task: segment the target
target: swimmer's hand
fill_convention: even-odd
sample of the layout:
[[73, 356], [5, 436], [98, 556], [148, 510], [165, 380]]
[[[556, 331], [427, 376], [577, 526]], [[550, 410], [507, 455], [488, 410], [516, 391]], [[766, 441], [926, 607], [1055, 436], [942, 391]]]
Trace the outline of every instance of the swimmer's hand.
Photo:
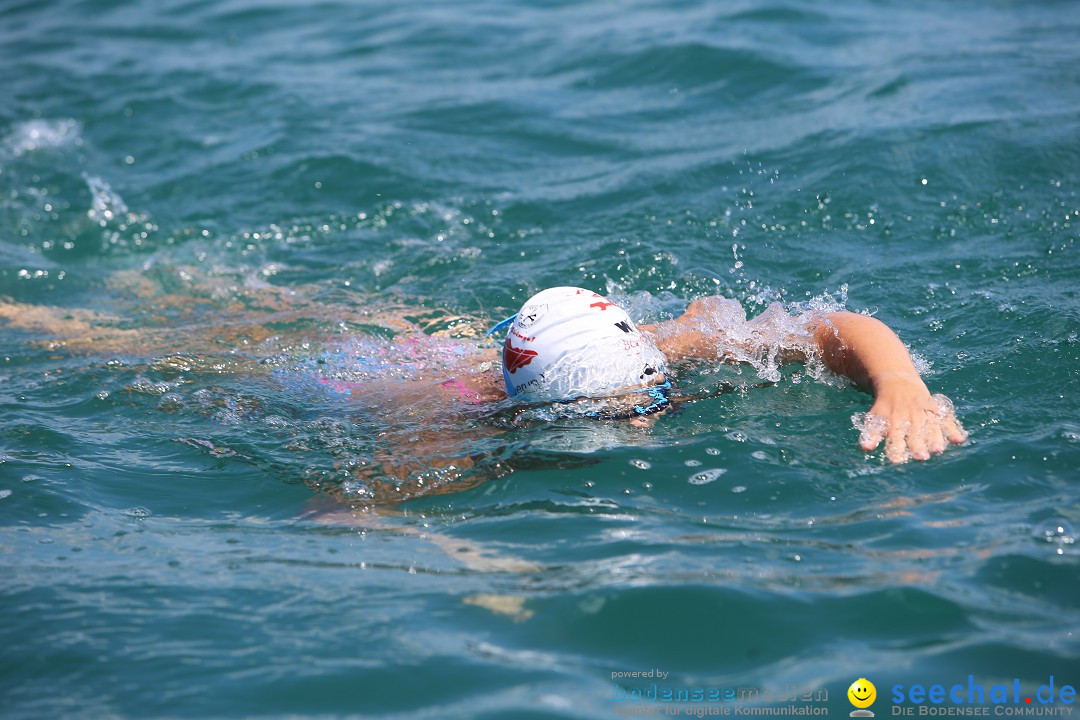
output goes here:
[[854, 419], [860, 430], [860, 444], [865, 451], [876, 449], [884, 439], [886, 456], [891, 462], [902, 463], [909, 459], [926, 460], [933, 454], [943, 452], [949, 443], [962, 443], [967, 436], [956, 417], [951, 402], [944, 395], [931, 395], [913, 363], [907, 349], [892, 330], [875, 318], [848, 312], [835, 312], [817, 324], [813, 331], [822, 359], [830, 369], [850, 379], [863, 389], [873, 393], [874, 401], [869, 412]]
[[952, 403], [944, 394], [931, 395], [921, 378], [906, 376], [880, 379], [875, 389], [875, 400], [869, 411], [852, 416], [853, 422], [860, 431], [860, 444], [864, 451], [874, 451], [884, 439], [886, 456], [892, 463], [903, 463], [909, 459], [924, 460], [944, 451], [949, 443], [959, 444], [966, 440], [967, 434], [956, 417]]

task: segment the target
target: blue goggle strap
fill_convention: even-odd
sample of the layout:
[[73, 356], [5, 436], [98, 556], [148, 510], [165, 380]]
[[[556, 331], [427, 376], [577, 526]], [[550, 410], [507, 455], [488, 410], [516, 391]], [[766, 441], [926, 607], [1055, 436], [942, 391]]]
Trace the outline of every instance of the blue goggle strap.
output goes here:
[[670, 402], [667, 396], [667, 392], [672, 387], [670, 381], [665, 380], [664, 384], [648, 387], [646, 391], [653, 401], [648, 405], [638, 405], [634, 407], [634, 411], [637, 415], [644, 416], [657, 412], [668, 406]]
[[490, 337], [505, 330], [513, 323], [517, 316], [516, 313], [501, 321], [491, 328], [486, 334], [487, 337]]
[[[637, 405], [633, 407], [633, 416], [646, 416], [661, 411], [671, 404], [666, 392], [672, 388], [670, 381], [666, 381], [662, 384], [650, 387], [645, 390], [652, 400], [651, 404], [645, 405]], [[595, 411], [584, 413], [584, 417], [597, 418], [602, 418], [606, 417], [602, 413]]]

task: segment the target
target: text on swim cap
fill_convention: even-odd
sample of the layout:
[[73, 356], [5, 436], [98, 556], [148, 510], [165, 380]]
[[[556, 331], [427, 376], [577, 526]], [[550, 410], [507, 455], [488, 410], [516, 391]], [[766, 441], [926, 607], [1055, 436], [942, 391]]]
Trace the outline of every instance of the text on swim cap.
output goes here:
[[511, 327], [510, 334], [524, 341], [529, 342], [535, 341], [535, 336], [526, 336], [516, 331], [516, 330]]

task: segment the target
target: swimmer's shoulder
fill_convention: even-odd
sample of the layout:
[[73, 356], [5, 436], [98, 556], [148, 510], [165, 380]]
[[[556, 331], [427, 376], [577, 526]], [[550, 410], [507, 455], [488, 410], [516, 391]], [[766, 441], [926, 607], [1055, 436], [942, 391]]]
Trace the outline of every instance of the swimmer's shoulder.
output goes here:
[[462, 368], [462, 372], [456, 373], [440, 382], [440, 390], [445, 396], [467, 404], [482, 404], [501, 401], [507, 398], [500, 368], [492, 362], [484, 362], [471, 368]]

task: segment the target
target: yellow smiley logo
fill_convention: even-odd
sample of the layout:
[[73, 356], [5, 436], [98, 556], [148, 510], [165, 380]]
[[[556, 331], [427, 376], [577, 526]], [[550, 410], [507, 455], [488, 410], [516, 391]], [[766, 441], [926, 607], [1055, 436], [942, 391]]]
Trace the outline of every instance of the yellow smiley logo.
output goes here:
[[853, 683], [848, 689], [848, 697], [853, 706], [860, 709], [850, 714], [853, 716], [873, 717], [873, 713], [866, 710], [864, 710], [873, 704], [876, 698], [876, 689], [874, 685], [864, 678], [860, 678]]

